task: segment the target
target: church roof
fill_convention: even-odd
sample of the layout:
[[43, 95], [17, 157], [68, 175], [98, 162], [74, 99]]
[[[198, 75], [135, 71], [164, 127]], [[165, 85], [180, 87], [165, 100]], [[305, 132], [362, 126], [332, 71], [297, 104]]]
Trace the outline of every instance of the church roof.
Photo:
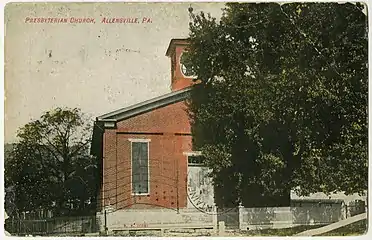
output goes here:
[[190, 87], [183, 89], [166, 94], [132, 105], [128, 107], [122, 108], [100, 116], [95, 119], [99, 122], [116, 122], [124, 120], [144, 113], [175, 103], [186, 100], [189, 96], [191, 88]]
[[102, 139], [103, 133], [105, 128], [115, 128], [117, 122], [139, 115], [152, 111], [159, 108], [179, 102], [183, 101], [189, 98], [190, 94], [191, 87], [183, 89], [166, 94], [160, 96], [155, 98], [132, 105], [128, 107], [122, 108], [100, 116], [96, 118], [96, 121], [94, 122], [91, 149], [91, 154], [95, 156], [99, 156], [102, 152]]

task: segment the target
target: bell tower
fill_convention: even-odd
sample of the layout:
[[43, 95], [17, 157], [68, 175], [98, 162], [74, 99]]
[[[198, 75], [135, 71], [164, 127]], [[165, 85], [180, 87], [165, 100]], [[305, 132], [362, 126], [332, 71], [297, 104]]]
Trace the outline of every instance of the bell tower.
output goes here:
[[171, 39], [170, 43], [166, 52], [166, 56], [168, 56], [171, 60], [171, 90], [176, 91], [190, 86], [194, 84], [193, 79], [196, 77], [191, 75], [193, 74], [182, 64], [182, 54], [187, 51], [188, 41], [187, 39]]

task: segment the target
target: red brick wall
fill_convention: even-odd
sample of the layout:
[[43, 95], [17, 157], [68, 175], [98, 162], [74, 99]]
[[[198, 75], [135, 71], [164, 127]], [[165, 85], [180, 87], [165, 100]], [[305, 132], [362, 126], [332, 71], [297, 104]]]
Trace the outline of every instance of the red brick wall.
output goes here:
[[[171, 208], [186, 207], [187, 201], [187, 194], [186, 190], [187, 180], [187, 158], [183, 153], [191, 150], [191, 136], [174, 134], [190, 134], [190, 126], [184, 103], [180, 102], [117, 123], [117, 129], [106, 130], [103, 137], [104, 150], [103, 193], [104, 205], [111, 205], [118, 209], [129, 207], [135, 203], [143, 203], [148, 205], [138, 205], [141, 207], [150, 207], [159, 206]], [[145, 196], [131, 196], [131, 145], [130, 138], [150, 139], [149, 146], [150, 188], [150, 193]], [[177, 191], [178, 193], [178, 204], [177, 201]]]

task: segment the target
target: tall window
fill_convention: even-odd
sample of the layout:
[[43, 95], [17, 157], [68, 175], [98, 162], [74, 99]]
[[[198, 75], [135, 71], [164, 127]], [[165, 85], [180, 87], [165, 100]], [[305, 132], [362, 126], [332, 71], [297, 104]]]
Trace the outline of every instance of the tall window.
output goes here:
[[132, 139], [131, 142], [132, 173], [132, 194], [149, 194], [149, 140], [143, 139]]

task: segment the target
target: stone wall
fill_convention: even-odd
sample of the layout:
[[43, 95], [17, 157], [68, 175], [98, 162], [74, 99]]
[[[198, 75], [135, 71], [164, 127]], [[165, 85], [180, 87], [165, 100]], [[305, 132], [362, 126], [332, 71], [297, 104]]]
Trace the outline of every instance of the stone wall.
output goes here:
[[[344, 219], [351, 216], [345, 214], [346, 205], [341, 201], [330, 200], [314, 201], [307, 200], [298, 202], [289, 207], [244, 208], [244, 206], [228, 209], [216, 209], [214, 206], [211, 212], [207, 212], [197, 208], [184, 208], [177, 211], [169, 209], [128, 209], [116, 211], [108, 211], [106, 217], [106, 224], [109, 231], [137, 229], [173, 229], [196, 228], [204, 229], [208, 228], [217, 229], [219, 221], [227, 229], [252, 230], [270, 228], [276, 229], [283, 228], [288, 228], [301, 225], [327, 225]], [[101, 225], [104, 226], [104, 215], [100, 212]]]
[[243, 207], [239, 208], [239, 222], [241, 230], [270, 228], [287, 228], [300, 225], [325, 225], [339, 221], [343, 219], [342, 211], [343, 209], [341, 204], [334, 204], [331, 206], [328, 204], [324, 204], [319, 206], [304, 206], [282, 207], [260, 208], [245, 208]]
[[[186, 228], [215, 228], [217, 224], [216, 214], [201, 212], [195, 209], [182, 209], [178, 212], [170, 209], [127, 209], [111, 212], [106, 212], [106, 225], [108, 231], [120, 231], [134, 229], [155, 229]], [[101, 226], [101, 230], [104, 230], [104, 213], [98, 213], [98, 217], [100, 218]]]

